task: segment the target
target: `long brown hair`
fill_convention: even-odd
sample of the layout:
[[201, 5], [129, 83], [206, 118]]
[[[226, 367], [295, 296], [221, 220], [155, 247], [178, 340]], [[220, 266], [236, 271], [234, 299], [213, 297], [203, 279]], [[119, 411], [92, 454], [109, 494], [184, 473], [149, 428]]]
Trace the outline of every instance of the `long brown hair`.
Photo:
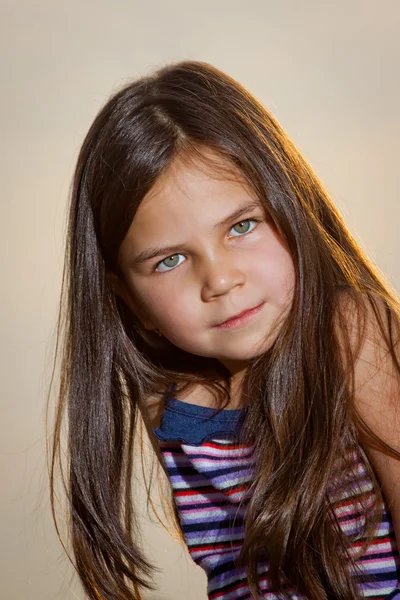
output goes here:
[[[399, 303], [393, 290], [360, 250], [317, 176], [267, 109], [237, 81], [207, 63], [186, 61], [164, 67], [123, 87], [108, 100], [93, 122], [80, 150], [72, 186], [56, 359], [61, 358], [61, 374], [51, 458], [52, 507], [55, 518], [55, 474], [60, 455], [62, 425], [66, 413], [68, 427], [66, 489], [69, 501], [70, 533], [75, 565], [89, 599], [115, 600], [140, 598], [140, 588], [151, 588], [152, 565], [141, 550], [136, 537], [135, 498], [131, 498], [132, 457], [137, 450], [136, 424], [139, 418], [147, 419], [146, 397], [162, 393], [173, 382], [181, 389], [194, 380], [216, 388], [222, 400], [229, 398], [229, 373], [214, 359], [195, 357], [143, 331], [137, 319], [114, 293], [106, 274], [119, 271], [117, 254], [141, 200], [178, 156], [206, 159], [204, 149], [210, 149], [240, 173], [262, 203], [293, 257], [296, 279], [294, 302], [271, 349], [248, 365], [247, 394], [251, 399], [243, 431], [243, 442], [254, 444], [257, 456], [251, 499], [247, 509], [245, 539], [239, 561], [246, 566], [252, 596], [258, 598], [257, 560], [269, 560], [271, 582], [277, 597], [285, 598], [284, 585], [288, 580], [311, 600], [361, 598], [348, 569], [350, 540], [332, 519], [332, 499], [329, 494], [337, 458], [360, 446], [360, 432], [375, 437], [354, 411], [354, 355], [344, 320], [340, 344], [335, 329], [340, 296], [351, 298], [362, 319], [366, 300], [371, 304], [399, 373], [400, 367], [393, 350], [399, 333]], [[373, 469], [365, 455], [366, 464], [376, 489], [376, 502], [363, 534], [370, 540], [379, 517], [380, 491]], [[378, 303], [386, 306], [387, 323], [382, 319]]]

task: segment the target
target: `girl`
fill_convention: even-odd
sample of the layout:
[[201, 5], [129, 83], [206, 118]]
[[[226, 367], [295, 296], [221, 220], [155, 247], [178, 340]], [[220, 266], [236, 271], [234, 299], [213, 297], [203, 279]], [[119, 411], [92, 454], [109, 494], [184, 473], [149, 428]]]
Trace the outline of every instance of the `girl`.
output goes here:
[[73, 183], [60, 321], [65, 323], [61, 384], [53, 447], [51, 480], [54, 512], [54, 468], [59, 451], [63, 413], [68, 409], [68, 492], [71, 538], [76, 567], [89, 599], [140, 599], [140, 589], [151, 588], [152, 566], [138, 545], [130, 483], [133, 457], [137, 451], [137, 425], [142, 418], [171, 492], [171, 511], [194, 560], [207, 572], [209, 599], [322, 599], [400, 598], [399, 558], [395, 535], [400, 536], [399, 350], [400, 308], [399, 298], [358, 247], [313, 171], [269, 112], [239, 83], [205, 62], [183, 62], [165, 67], [124, 87], [105, 104], [88, 132], [80, 152]]

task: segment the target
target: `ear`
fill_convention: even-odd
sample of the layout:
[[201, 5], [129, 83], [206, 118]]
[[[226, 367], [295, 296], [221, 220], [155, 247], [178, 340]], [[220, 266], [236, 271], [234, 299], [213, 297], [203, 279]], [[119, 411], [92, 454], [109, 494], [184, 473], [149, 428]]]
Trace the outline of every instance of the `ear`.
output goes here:
[[139, 320], [144, 328], [149, 331], [152, 331], [156, 329], [156, 325], [151, 320], [144, 309], [133, 299], [132, 294], [129, 290], [125, 282], [114, 272], [108, 271], [106, 275], [108, 281], [115, 295], [121, 298], [126, 305]]

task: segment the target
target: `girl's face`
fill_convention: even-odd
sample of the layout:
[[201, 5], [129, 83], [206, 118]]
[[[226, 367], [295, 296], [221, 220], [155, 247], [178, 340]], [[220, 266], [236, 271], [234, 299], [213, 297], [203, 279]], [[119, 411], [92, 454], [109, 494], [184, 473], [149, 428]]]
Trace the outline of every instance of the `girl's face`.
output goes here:
[[276, 336], [272, 329], [274, 324], [287, 313], [293, 297], [294, 269], [291, 257], [273, 227], [267, 220], [261, 204], [239, 179], [224, 178], [193, 164], [189, 166], [175, 162], [166, 175], [160, 179], [140, 205], [120, 249], [119, 261], [124, 281], [115, 278], [115, 289], [139, 318], [146, 330], [158, 329], [171, 343], [192, 354], [216, 358], [232, 371], [269, 348]]

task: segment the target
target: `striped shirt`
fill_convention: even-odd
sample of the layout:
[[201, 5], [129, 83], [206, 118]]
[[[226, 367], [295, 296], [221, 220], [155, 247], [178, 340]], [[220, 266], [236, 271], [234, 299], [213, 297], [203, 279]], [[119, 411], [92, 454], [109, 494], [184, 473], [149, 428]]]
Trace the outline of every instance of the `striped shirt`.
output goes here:
[[[167, 398], [160, 426], [154, 429], [171, 485], [185, 540], [192, 558], [206, 572], [208, 583], [208, 596], [210, 600], [252, 600], [244, 567], [239, 567], [234, 563], [239, 556], [244, 537], [244, 523], [246, 507], [249, 500], [249, 487], [255, 462], [252, 446], [239, 445], [238, 436], [246, 409], [224, 410], [215, 415], [215, 409], [191, 404], [172, 398]], [[364, 576], [357, 575], [357, 584], [364, 597], [376, 600], [400, 599], [400, 561], [390, 514], [385, 506], [382, 519], [374, 539], [364, 554], [356, 562]], [[349, 535], [356, 533], [360, 525], [359, 505], [350, 492], [341, 494], [340, 500], [334, 504], [335, 513], [344, 532]], [[360, 455], [353, 455], [354, 467], [359, 478], [358, 482], [366, 498], [371, 497], [373, 487]], [[270, 589], [268, 575], [268, 564], [260, 562], [258, 566], [260, 588], [265, 599], [276, 600], [277, 596]], [[286, 588], [293, 600], [308, 600], [292, 588]], [[350, 547], [355, 554], [360, 544], [360, 539]]]

